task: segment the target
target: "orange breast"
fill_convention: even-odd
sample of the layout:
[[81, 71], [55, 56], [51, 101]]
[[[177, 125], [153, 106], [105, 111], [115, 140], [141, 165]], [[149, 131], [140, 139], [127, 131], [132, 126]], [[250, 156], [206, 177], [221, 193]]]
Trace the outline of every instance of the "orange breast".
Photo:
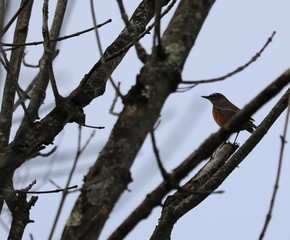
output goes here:
[[213, 108], [212, 112], [214, 119], [219, 126], [221, 126], [228, 122], [229, 119], [225, 117]]

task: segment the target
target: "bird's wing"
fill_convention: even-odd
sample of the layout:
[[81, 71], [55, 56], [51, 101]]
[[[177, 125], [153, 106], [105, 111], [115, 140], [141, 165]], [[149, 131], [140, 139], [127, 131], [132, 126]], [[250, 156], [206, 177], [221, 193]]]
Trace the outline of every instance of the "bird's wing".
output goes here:
[[239, 111], [241, 110], [236, 107], [235, 108], [219, 107], [215, 107], [215, 109], [219, 114], [228, 119], [232, 118], [232, 117]]

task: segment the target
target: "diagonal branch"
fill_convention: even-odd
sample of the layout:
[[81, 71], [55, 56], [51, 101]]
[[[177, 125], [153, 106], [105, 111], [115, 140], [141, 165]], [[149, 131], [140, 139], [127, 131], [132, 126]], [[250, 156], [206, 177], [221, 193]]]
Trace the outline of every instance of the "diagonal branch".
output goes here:
[[279, 185], [280, 178], [282, 167], [283, 158], [285, 145], [286, 143], [286, 138], [288, 126], [290, 109], [290, 102], [289, 91], [288, 89], [288, 94], [286, 97], [288, 96], [288, 108], [286, 116], [283, 134], [281, 137], [281, 146], [279, 159], [277, 173], [274, 188], [272, 195], [271, 201], [270, 202], [270, 206], [267, 214], [266, 217], [264, 225], [259, 237], [259, 240], [262, 240], [264, 237], [267, 229], [269, 225], [271, 219], [274, 206]]
[[[144, 49], [140, 43], [141, 42], [136, 42], [135, 45], [136, 51], [139, 58], [143, 63], [145, 63], [148, 56], [145, 49]], [[123, 5], [123, 0], [117, 0], [117, 1], [120, 11], [122, 18], [126, 26], [130, 25], [129, 24], [129, 21], [128, 16], [125, 10], [124, 3]]]
[[[120, 196], [127, 188], [128, 183], [131, 181], [130, 168], [147, 135], [153, 127], [159, 116], [164, 103], [166, 99], [176, 88], [180, 80], [180, 74], [189, 52], [192, 47], [214, 1], [208, 1], [201, 3], [200, 1], [182, 0], [162, 38], [162, 45], [167, 56], [165, 59], [158, 56], [155, 49], [146, 62], [138, 78], [136, 85], [129, 91], [124, 100], [124, 107], [107, 143], [101, 152], [95, 164], [91, 168], [86, 177], [83, 190], [76, 203], [62, 235], [62, 239], [69, 239], [73, 236], [80, 238], [94, 239], [98, 237], [113, 207]], [[73, 217], [76, 216], [83, 216], [79, 221]], [[155, 10], [155, 4], [152, 5], [153, 14]], [[200, 14], [193, 14], [197, 10]]]
[[[282, 113], [286, 108], [288, 104], [289, 92], [289, 88], [287, 91], [270, 112], [262, 122], [255, 132], [251, 136], [225, 164], [213, 177], [202, 186], [199, 190], [204, 191], [209, 191], [211, 192], [215, 190], [231, 173], [245, 158], [254, 148], [260, 141], [264, 137], [268, 130]], [[178, 211], [174, 211], [172, 222], [176, 221], [187, 212], [196, 206], [210, 194], [206, 194], [204, 195], [193, 195], [187, 199], [186, 205], [184, 204], [183, 208]], [[172, 229], [173, 225], [169, 226], [170, 224], [166, 226]]]
[[161, 216], [159, 220], [158, 226], [156, 227], [152, 236], [150, 239], [153, 240], [166, 239], [170, 239], [171, 232], [174, 224], [176, 222], [176, 218], [170, 216], [175, 214], [176, 211], [182, 211], [183, 207], [187, 204], [187, 199], [193, 196], [201, 196], [210, 194], [208, 191], [200, 191], [199, 188], [210, 179], [235, 151], [238, 147], [238, 145], [230, 144], [231, 143], [226, 143], [221, 146], [219, 150], [215, 152], [211, 158], [197, 174], [193, 177], [176, 192], [172, 195], [167, 197], [165, 201]]
[[[170, 175], [170, 179], [174, 179], [178, 182], [186, 176], [205, 159], [209, 157], [214, 150], [230, 135], [228, 131], [232, 131], [243, 122], [247, 120], [254, 112], [262, 106], [283, 88], [287, 84], [290, 82], [290, 69], [284, 73], [276, 80], [271, 84], [254, 99], [250, 103], [246, 105], [242, 111], [233, 118], [222, 128], [217, 132], [209, 137], [192, 153], [184, 160], [182, 164], [175, 169], [173, 171]], [[116, 230], [109, 238], [111, 240], [123, 239], [141, 220], [148, 217], [154, 207], [159, 206], [162, 200], [167, 193], [172, 190], [171, 185], [167, 182], [164, 181], [150, 193], [147, 196], [143, 201], [127, 218]], [[273, 109], [273, 113], [267, 117], [259, 129], [255, 131], [251, 138], [255, 136], [261, 139], [274, 122], [285, 108], [284, 102], [285, 100], [285, 95], [282, 100], [278, 103], [278, 107]], [[234, 166], [230, 169], [232, 171], [240, 162], [236, 162]], [[202, 188], [198, 191], [210, 191], [206, 188]], [[245, 152], [238, 150], [239, 152], [238, 156]], [[242, 160], [247, 156], [244, 154]], [[250, 146], [253, 147], [253, 140]], [[275, 86], [280, 86], [278, 90]], [[284, 85], [280, 85], [283, 81]], [[243, 150], [243, 147], [239, 148]], [[282, 103], [282, 109], [281, 106], [281, 101]], [[251, 148], [249, 152], [253, 149]]]
[[19, 8], [9, 21], [3, 29], [1, 29], [0, 35], [0, 39], [1, 39], [11, 26], [13, 23], [21, 13], [25, 7], [31, 0], [27, 0], [23, 2], [22, 3]]

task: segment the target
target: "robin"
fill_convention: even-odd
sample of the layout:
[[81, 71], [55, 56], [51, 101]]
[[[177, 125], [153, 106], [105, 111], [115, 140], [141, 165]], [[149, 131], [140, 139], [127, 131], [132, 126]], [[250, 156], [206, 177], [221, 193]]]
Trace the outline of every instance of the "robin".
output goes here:
[[[223, 94], [219, 93], [214, 93], [208, 96], [201, 96], [204, 98], [208, 99], [213, 105], [212, 111], [213, 117], [216, 123], [220, 126], [222, 126], [228, 122], [236, 113], [240, 111], [240, 109], [228, 100]], [[253, 123], [254, 119], [250, 118], [245, 124], [238, 129], [236, 137], [234, 142], [235, 142], [238, 136], [239, 132], [243, 130], [247, 130], [249, 133], [253, 133], [253, 131], [258, 127]]]

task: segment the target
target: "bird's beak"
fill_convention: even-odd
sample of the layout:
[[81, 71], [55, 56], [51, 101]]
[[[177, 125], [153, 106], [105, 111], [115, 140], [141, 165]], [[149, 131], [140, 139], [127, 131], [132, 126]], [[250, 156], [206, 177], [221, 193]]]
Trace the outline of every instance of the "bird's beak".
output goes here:
[[209, 96], [200, 96], [203, 98], [210, 100]]

